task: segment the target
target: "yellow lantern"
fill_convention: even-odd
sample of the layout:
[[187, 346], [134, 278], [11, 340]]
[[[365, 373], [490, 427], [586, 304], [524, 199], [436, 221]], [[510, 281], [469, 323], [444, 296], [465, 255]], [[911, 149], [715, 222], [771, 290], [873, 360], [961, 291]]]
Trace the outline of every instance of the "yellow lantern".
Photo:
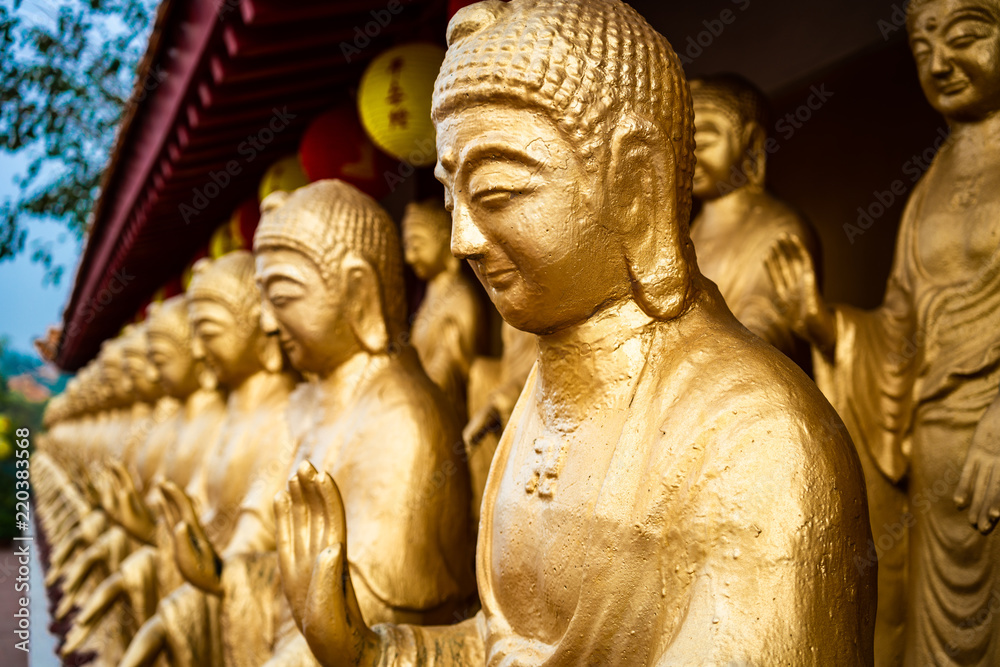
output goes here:
[[216, 259], [238, 248], [237, 247], [232, 236], [231, 224], [227, 221], [218, 227], [218, 228], [213, 234], [209, 242], [209, 257]]
[[310, 182], [303, 169], [297, 154], [293, 154], [275, 162], [266, 172], [259, 185], [259, 197], [261, 201], [269, 194], [275, 191], [291, 191], [308, 184]]
[[436, 78], [446, 51], [437, 45], [426, 43], [411, 43], [387, 50], [372, 61], [361, 79], [358, 94], [359, 115], [363, 126], [371, 139], [381, 150], [398, 159], [417, 167], [432, 166], [436, 161], [435, 132], [431, 119], [432, 95]]

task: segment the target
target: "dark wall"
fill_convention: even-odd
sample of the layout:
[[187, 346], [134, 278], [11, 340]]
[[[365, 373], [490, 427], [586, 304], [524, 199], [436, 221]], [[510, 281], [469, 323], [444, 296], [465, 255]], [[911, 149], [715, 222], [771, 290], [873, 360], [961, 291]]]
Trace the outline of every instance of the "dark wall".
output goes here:
[[[768, 162], [769, 188], [805, 214], [817, 228], [823, 245], [826, 295], [832, 300], [870, 308], [880, 303], [891, 262], [895, 237], [906, 197], [912, 190], [921, 165], [911, 160], [933, 146], [945, 123], [924, 100], [906, 42], [901, 1], [843, 0], [822, 3], [787, 0], [712, 0], [687, 3], [639, 0], [629, 2], [670, 40], [683, 59], [688, 77], [721, 72], [737, 72], [754, 82], [771, 97], [775, 115], [771, 134], [780, 143]], [[858, 227], [859, 207], [877, 213], [866, 230]], [[785, 115], [800, 113], [794, 123]]]

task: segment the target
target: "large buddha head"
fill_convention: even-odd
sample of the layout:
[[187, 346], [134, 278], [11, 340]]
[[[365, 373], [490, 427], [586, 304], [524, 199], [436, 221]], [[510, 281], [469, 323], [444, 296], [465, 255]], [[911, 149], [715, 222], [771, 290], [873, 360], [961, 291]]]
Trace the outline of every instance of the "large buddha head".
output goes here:
[[1000, 0], [912, 0], [908, 7], [908, 29], [911, 49], [915, 58], [922, 88], [930, 104], [949, 120], [976, 122], [1000, 110]]
[[428, 280], [444, 271], [452, 271], [458, 269], [458, 260], [451, 252], [450, 246], [451, 224], [451, 216], [440, 201], [432, 199], [422, 202], [413, 202], [407, 206], [402, 223], [402, 236], [405, 261], [411, 266], [415, 274], [422, 280]]
[[695, 116], [696, 163], [693, 185], [694, 195], [701, 200], [712, 200], [741, 186], [760, 191], [764, 188], [766, 155], [767, 100], [761, 91], [738, 75], [726, 74], [692, 80], [690, 85]]
[[254, 239], [257, 279], [264, 298], [263, 327], [277, 334], [292, 364], [301, 371], [324, 377], [360, 351], [376, 354], [388, 351], [390, 340], [403, 330], [406, 313], [399, 235], [391, 218], [374, 200], [347, 183], [337, 180], [322, 180], [288, 193], [274, 192], [261, 203], [262, 217]]
[[544, 335], [582, 321], [609, 304], [631, 297], [651, 316], [666, 320], [680, 315], [692, 301], [691, 273], [697, 270], [687, 228], [691, 202], [691, 178], [694, 166], [692, 112], [689, 91], [678, 59], [668, 43], [631, 8], [618, 0], [488, 0], [458, 11], [448, 27], [449, 48], [435, 87], [432, 115], [436, 125], [439, 161], [435, 172], [445, 186], [447, 207], [452, 210], [452, 252], [469, 261], [504, 319], [519, 329]]
[[237, 387], [251, 376], [265, 369], [277, 373], [282, 367], [281, 353], [276, 341], [269, 339], [260, 328], [260, 294], [254, 279], [253, 255], [246, 251], [234, 251], [213, 260], [203, 259], [195, 264], [187, 293], [188, 312], [193, 334], [193, 351], [196, 359], [203, 360], [212, 376], [224, 386], [231, 389]]
[[192, 334], [188, 316], [186, 299], [183, 295], [179, 295], [152, 305], [148, 308], [147, 331], [147, 355], [149, 362], [150, 378], [158, 382], [167, 395], [177, 398], [184, 398], [198, 389], [198, 367], [193, 355], [192, 346]]

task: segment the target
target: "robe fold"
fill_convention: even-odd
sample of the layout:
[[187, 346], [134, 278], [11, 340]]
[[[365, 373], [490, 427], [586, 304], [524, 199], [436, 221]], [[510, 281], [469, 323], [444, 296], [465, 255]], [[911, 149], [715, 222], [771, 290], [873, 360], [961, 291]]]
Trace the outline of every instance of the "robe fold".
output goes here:
[[943, 285], [921, 265], [917, 245], [922, 204], [927, 192], [928, 175], [917, 187], [905, 211], [897, 241], [894, 261], [882, 307], [870, 312], [839, 306], [837, 312], [838, 340], [833, 361], [814, 352], [817, 382], [846, 421], [866, 469], [874, 539], [872, 549], [878, 556], [880, 595], [880, 625], [889, 625], [894, 633], [891, 651], [905, 656], [905, 665], [941, 664], [985, 667], [1000, 664], [1000, 556], [1000, 534], [984, 537], [978, 533], [952, 500], [978, 423], [1000, 391], [1000, 246], [972, 281]]
[[[864, 485], [860, 466], [841, 420], [807, 377], [785, 357], [738, 324], [713, 284], [701, 280], [696, 305], [678, 319], [656, 323], [646, 365], [638, 376], [617, 438], [607, 444], [614, 449], [609, 467], [593, 472], [602, 476], [593, 510], [582, 522], [587, 536], [576, 608], [555, 612], [563, 630], [554, 641], [544, 641], [537, 633], [538, 620], [524, 615], [513, 601], [535, 593], [534, 578], [555, 567], [539, 552], [536, 574], [520, 572], [507, 583], [496, 546], [508, 517], [520, 503], [540, 502], [518, 482], [518, 461], [528, 461], [537, 436], [529, 427], [539, 381], [537, 371], [531, 374], [498, 448], [485, 491], [477, 557], [483, 611], [477, 619], [452, 627], [426, 628], [386, 625], [375, 628], [388, 647], [388, 665], [487, 665], [494, 667], [549, 665], [694, 665], [723, 664], [871, 665], [875, 605], [874, 572], [857, 570], [853, 562], [870, 540]], [[498, 506], [498, 496], [515, 499], [514, 506]], [[530, 529], [521, 545], [531, 549]]]

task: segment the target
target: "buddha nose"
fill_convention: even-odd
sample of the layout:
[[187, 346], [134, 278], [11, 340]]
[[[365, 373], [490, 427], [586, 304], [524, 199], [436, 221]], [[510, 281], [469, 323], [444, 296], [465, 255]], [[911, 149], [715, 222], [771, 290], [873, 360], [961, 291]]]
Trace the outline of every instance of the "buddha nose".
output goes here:
[[270, 305], [265, 298], [261, 304], [260, 317], [260, 326], [262, 331], [267, 335], [274, 335], [278, 333], [278, 327], [277, 320]]
[[467, 208], [456, 203], [452, 216], [451, 252], [454, 256], [460, 259], [475, 259], [484, 255], [488, 245], [487, 240], [473, 220]]
[[931, 55], [931, 73], [935, 76], [940, 78], [949, 76], [953, 69], [951, 61], [944, 49], [938, 48], [934, 48]]

